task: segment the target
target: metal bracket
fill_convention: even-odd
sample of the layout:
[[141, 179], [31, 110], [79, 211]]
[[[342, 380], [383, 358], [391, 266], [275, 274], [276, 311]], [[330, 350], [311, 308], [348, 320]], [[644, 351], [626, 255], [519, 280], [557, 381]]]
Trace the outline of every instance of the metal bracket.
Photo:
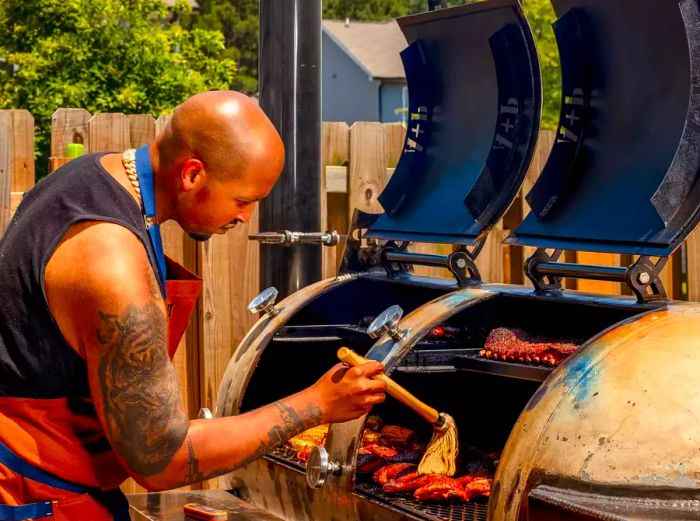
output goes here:
[[453, 274], [460, 286], [473, 282], [477, 282], [481, 280], [475, 261], [485, 242], [485, 236], [478, 240], [473, 249], [469, 251], [466, 246], [461, 245], [448, 255], [440, 255], [409, 252], [408, 248], [411, 242], [401, 242], [389, 241], [381, 250], [379, 256], [383, 266], [389, 276], [394, 276], [412, 271], [412, 266], [416, 265], [445, 268]]
[[636, 296], [639, 303], [668, 299], [659, 274], [669, 258], [661, 257], [656, 263], [651, 256], [640, 256], [634, 263], [627, 267], [588, 265], [583, 265], [572, 263], [561, 263], [557, 262], [563, 252], [562, 250], [555, 250], [550, 255], [545, 248], [538, 248], [533, 255], [526, 260], [524, 269], [526, 275], [532, 282], [537, 293], [544, 293], [562, 290], [561, 279], [565, 277], [571, 278], [610, 281], [625, 283]]

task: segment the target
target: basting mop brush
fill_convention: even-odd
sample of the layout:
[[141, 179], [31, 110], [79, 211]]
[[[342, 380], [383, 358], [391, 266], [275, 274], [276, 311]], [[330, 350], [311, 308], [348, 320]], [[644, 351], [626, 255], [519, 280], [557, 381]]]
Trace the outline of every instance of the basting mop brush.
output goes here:
[[[387, 376], [382, 374], [374, 377], [383, 381], [387, 384], [387, 393], [416, 412], [433, 426], [433, 435], [424, 455], [418, 467], [419, 474], [436, 474], [452, 476], [456, 473], [456, 460], [458, 453], [458, 442], [457, 427], [453, 418], [445, 413], [440, 413], [435, 409], [422, 402]], [[338, 351], [337, 356], [343, 362], [351, 366], [361, 365], [369, 361], [348, 348], [342, 346]]]

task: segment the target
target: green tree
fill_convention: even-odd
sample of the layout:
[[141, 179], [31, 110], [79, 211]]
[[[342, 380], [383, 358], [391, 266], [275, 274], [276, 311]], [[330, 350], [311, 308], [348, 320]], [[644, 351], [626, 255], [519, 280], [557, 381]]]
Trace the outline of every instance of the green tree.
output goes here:
[[170, 111], [191, 94], [208, 89], [228, 88], [235, 73], [235, 61], [224, 57], [225, 48], [223, 35], [219, 32], [196, 28], [189, 30], [172, 21], [188, 13], [189, 5], [183, 2], [168, 10], [162, 0], [1, 0], [0, 5], [0, 64], [0, 108], [26, 108], [34, 115], [37, 129], [36, 138], [39, 155], [39, 170], [47, 164], [51, 114], [59, 107], [81, 107], [93, 112], [118, 111], [128, 113], [149, 113], [156, 116]]
[[252, 95], [257, 92], [259, 15], [259, 0], [199, 0], [199, 10], [183, 18], [183, 25], [192, 29], [196, 28], [217, 31], [223, 33], [226, 50], [224, 56], [236, 61], [238, 69], [233, 79], [232, 88]]
[[543, 101], [541, 127], [548, 130], [553, 130], [557, 128], [561, 99], [561, 75], [558, 51], [552, 25], [555, 20], [555, 15], [549, 0], [523, 0], [523, 7], [534, 36], [538, 52], [542, 77]]

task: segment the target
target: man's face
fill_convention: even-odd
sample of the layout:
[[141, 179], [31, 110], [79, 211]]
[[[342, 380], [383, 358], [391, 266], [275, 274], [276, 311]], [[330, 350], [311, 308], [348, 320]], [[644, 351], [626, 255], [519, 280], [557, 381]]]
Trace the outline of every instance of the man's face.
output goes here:
[[177, 221], [190, 237], [198, 241], [204, 241], [208, 239], [214, 234], [221, 234], [233, 228], [239, 223], [249, 221], [257, 202], [268, 194], [277, 179], [278, 175], [265, 172], [259, 174], [249, 173], [231, 180], [219, 180], [210, 174], [206, 176], [206, 181], [195, 190], [180, 193], [179, 200]]

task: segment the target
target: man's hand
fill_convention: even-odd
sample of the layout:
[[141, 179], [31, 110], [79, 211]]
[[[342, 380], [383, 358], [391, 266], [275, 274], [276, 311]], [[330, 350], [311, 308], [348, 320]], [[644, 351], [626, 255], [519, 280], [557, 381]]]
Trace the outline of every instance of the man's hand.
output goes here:
[[371, 378], [384, 372], [384, 366], [378, 362], [371, 362], [359, 366], [350, 368], [344, 364], [338, 364], [321, 377], [309, 390], [315, 394], [315, 398], [322, 412], [323, 423], [339, 423], [354, 419], [368, 412], [374, 406], [385, 400], [386, 383]]

